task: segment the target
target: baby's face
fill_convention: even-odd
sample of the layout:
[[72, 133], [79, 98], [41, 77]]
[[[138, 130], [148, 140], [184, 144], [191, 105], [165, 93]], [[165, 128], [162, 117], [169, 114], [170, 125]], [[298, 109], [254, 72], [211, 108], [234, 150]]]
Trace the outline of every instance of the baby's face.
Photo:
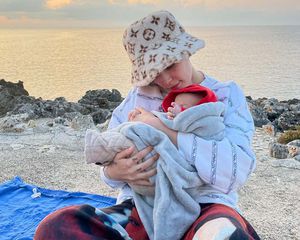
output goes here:
[[177, 95], [175, 99], [175, 103], [186, 109], [195, 106], [203, 97], [201, 93], [181, 93]]

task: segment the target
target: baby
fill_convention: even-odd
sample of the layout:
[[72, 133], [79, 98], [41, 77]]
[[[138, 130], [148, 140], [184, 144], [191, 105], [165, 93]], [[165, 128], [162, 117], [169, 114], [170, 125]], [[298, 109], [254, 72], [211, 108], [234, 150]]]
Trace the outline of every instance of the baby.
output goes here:
[[167, 115], [168, 119], [173, 120], [175, 116], [176, 116], [181, 112], [191, 107], [210, 102], [216, 102], [217, 98], [215, 94], [209, 89], [205, 87], [195, 84], [193, 84], [181, 89], [175, 89], [169, 92], [164, 99], [162, 103], [162, 107], [165, 112], [167, 112]]
[[[85, 157], [87, 163], [94, 163], [98, 165], [105, 166], [112, 164], [115, 155], [121, 151], [132, 146], [135, 146], [133, 142], [115, 129], [111, 129], [105, 132], [97, 132], [99, 131], [89, 129], [86, 133], [85, 140]], [[169, 92], [165, 97], [162, 103], [162, 107], [168, 119], [172, 120], [181, 112], [191, 107], [210, 102], [217, 102], [217, 96], [209, 89], [199, 85], [193, 84], [181, 89], [175, 89]], [[147, 187], [133, 186], [131, 185], [134, 191], [142, 195], [150, 196], [154, 196], [154, 187]], [[129, 121], [134, 120], [129, 117]]]

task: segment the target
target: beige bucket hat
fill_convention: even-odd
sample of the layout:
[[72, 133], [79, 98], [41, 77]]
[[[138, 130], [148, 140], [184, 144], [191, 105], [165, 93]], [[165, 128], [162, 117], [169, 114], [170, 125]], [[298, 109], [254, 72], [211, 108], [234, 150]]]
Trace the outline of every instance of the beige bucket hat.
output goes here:
[[171, 13], [167, 11], [157, 11], [137, 21], [129, 26], [125, 31], [123, 37], [123, 44], [127, 52], [132, 63], [132, 79], [131, 81], [134, 86], [147, 86], [165, 69], [174, 63], [178, 62], [185, 58], [187, 58], [193, 54], [198, 50], [204, 47], [204, 41], [190, 35], [184, 29]]

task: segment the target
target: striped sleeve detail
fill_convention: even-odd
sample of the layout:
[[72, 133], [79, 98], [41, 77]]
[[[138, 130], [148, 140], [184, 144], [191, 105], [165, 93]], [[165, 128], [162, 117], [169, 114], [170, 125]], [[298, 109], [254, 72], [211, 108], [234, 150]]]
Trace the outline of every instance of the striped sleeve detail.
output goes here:
[[231, 205], [232, 206], [236, 205], [235, 204], [234, 202], [227, 198], [223, 195], [219, 194], [217, 194], [211, 193], [213, 194], [208, 194], [204, 196], [211, 198], [212, 199], [218, 199], [222, 200], [222, 201], [227, 203]]
[[237, 174], [237, 154], [236, 147], [230, 140], [230, 143], [232, 151], [232, 160], [233, 158], [232, 167], [232, 173], [230, 181], [230, 183], [227, 193], [229, 193], [233, 188], [234, 183], [236, 182]]
[[248, 178], [253, 171], [255, 163], [255, 158], [251, 157], [251, 163], [248, 174], [247, 175]]
[[194, 164], [196, 159], [197, 149], [197, 138], [195, 134], [193, 138], [192, 151], [192, 163]]
[[225, 124], [226, 127], [229, 128], [238, 130], [242, 132], [243, 133], [243, 137], [244, 136], [247, 138], [248, 142], [251, 142], [251, 139], [249, 135], [248, 137], [248, 132], [253, 130], [248, 129], [250, 130], [245, 130], [240, 127], [236, 125], [230, 124]]
[[137, 93], [137, 96], [147, 100], [163, 101], [162, 100], [164, 99], [160, 97], [155, 97], [149, 96], [139, 93]]
[[248, 118], [243, 115], [237, 110], [235, 110], [235, 112], [237, 115], [238, 116], [248, 123], [250, 123], [251, 125], [252, 121], [251, 119], [246, 119]]
[[115, 118], [118, 122], [120, 125], [122, 123], [121, 119], [116, 115], [114, 116]]
[[210, 184], [214, 185], [216, 181], [216, 176], [217, 162], [217, 158], [218, 146], [216, 141], [212, 141], [212, 154], [211, 165], [211, 169]]

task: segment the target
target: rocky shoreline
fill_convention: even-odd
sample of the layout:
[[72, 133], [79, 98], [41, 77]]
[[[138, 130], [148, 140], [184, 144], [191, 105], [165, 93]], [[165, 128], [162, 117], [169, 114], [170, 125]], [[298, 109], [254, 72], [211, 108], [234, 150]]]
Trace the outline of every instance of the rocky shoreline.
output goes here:
[[[97, 125], [105, 123], [109, 119], [114, 108], [120, 104], [123, 99], [119, 91], [115, 89], [111, 91], [106, 89], [87, 91], [85, 95], [77, 102], [69, 102], [63, 97], [59, 97], [53, 100], [45, 100], [31, 96], [24, 87], [22, 81], [15, 83], [8, 82], [3, 79], [0, 82], [0, 132], [21, 132], [26, 131], [27, 127], [34, 127], [36, 124], [35, 120], [43, 118], [51, 119], [45, 124], [49, 127], [53, 127], [57, 123], [65, 126], [69, 126], [74, 129], [90, 127], [94, 124]], [[274, 137], [274, 141], [270, 143], [269, 150], [271, 156], [277, 158], [281, 158], [295, 157], [300, 161], [300, 139], [287, 144], [280, 144], [276, 142], [275, 136], [295, 126], [300, 126], [300, 99], [294, 99], [283, 101], [279, 101], [274, 98], [260, 98], [255, 100], [248, 96], [247, 101], [256, 127], [262, 127], [270, 135]]]
[[[119, 91], [115, 89], [111, 91], [106, 89], [98, 90], [93, 90], [87, 91], [85, 95], [77, 102], [69, 102], [63, 97], [59, 97], [54, 100], [45, 100], [31, 96], [24, 87], [22, 80], [17, 83], [8, 82], [1, 78], [0, 83], [0, 117], [22, 114], [27, 114], [27, 120], [42, 118], [55, 118], [60, 117], [62, 118], [71, 119], [79, 115], [91, 115], [95, 124], [103, 123], [104, 122], [111, 117], [111, 113], [114, 108], [120, 104], [123, 99]], [[255, 123], [255, 127], [261, 127], [265, 125], [272, 125], [275, 132], [281, 132], [287, 130], [296, 125], [300, 125], [300, 99], [294, 99], [283, 101], [279, 101], [274, 98], [260, 98], [255, 100], [248, 96], [247, 101]]]
[[[99, 166], [85, 164], [83, 152], [85, 132], [87, 128], [105, 129], [112, 111], [122, 100], [121, 94], [116, 90], [97, 90], [89, 91], [76, 103], [68, 102], [63, 98], [58, 98], [54, 100], [45, 100], [30, 96], [23, 86], [22, 82], [12, 84], [0, 79], [0, 168], [3, 169], [0, 175], [0, 183], [9, 180], [18, 175], [26, 182], [45, 188], [87, 192], [111, 196], [116, 196], [117, 192], [99, 181]], [[287, 150], [289, 146], [283, 145], [279, 148], [275, 148], [277, 136], [292, 126], [300, 125], [300, 100], [296, 99], [285, 101], [265, 98], [254, 100], [247, 96], [250, 109], [254, 119], [256, 127], [253, 144], [257, 159], [257, 166], [249, 181], [240, 191], [240, 207], [244, 215], [257, 230], [262, 239], [278, 240], [285, 239], [300, 240], [300, 198], [299, 194], [300, 164], [296, 156], [291, 157]], [[275, 155], [281, 159], [276, 159]]]

